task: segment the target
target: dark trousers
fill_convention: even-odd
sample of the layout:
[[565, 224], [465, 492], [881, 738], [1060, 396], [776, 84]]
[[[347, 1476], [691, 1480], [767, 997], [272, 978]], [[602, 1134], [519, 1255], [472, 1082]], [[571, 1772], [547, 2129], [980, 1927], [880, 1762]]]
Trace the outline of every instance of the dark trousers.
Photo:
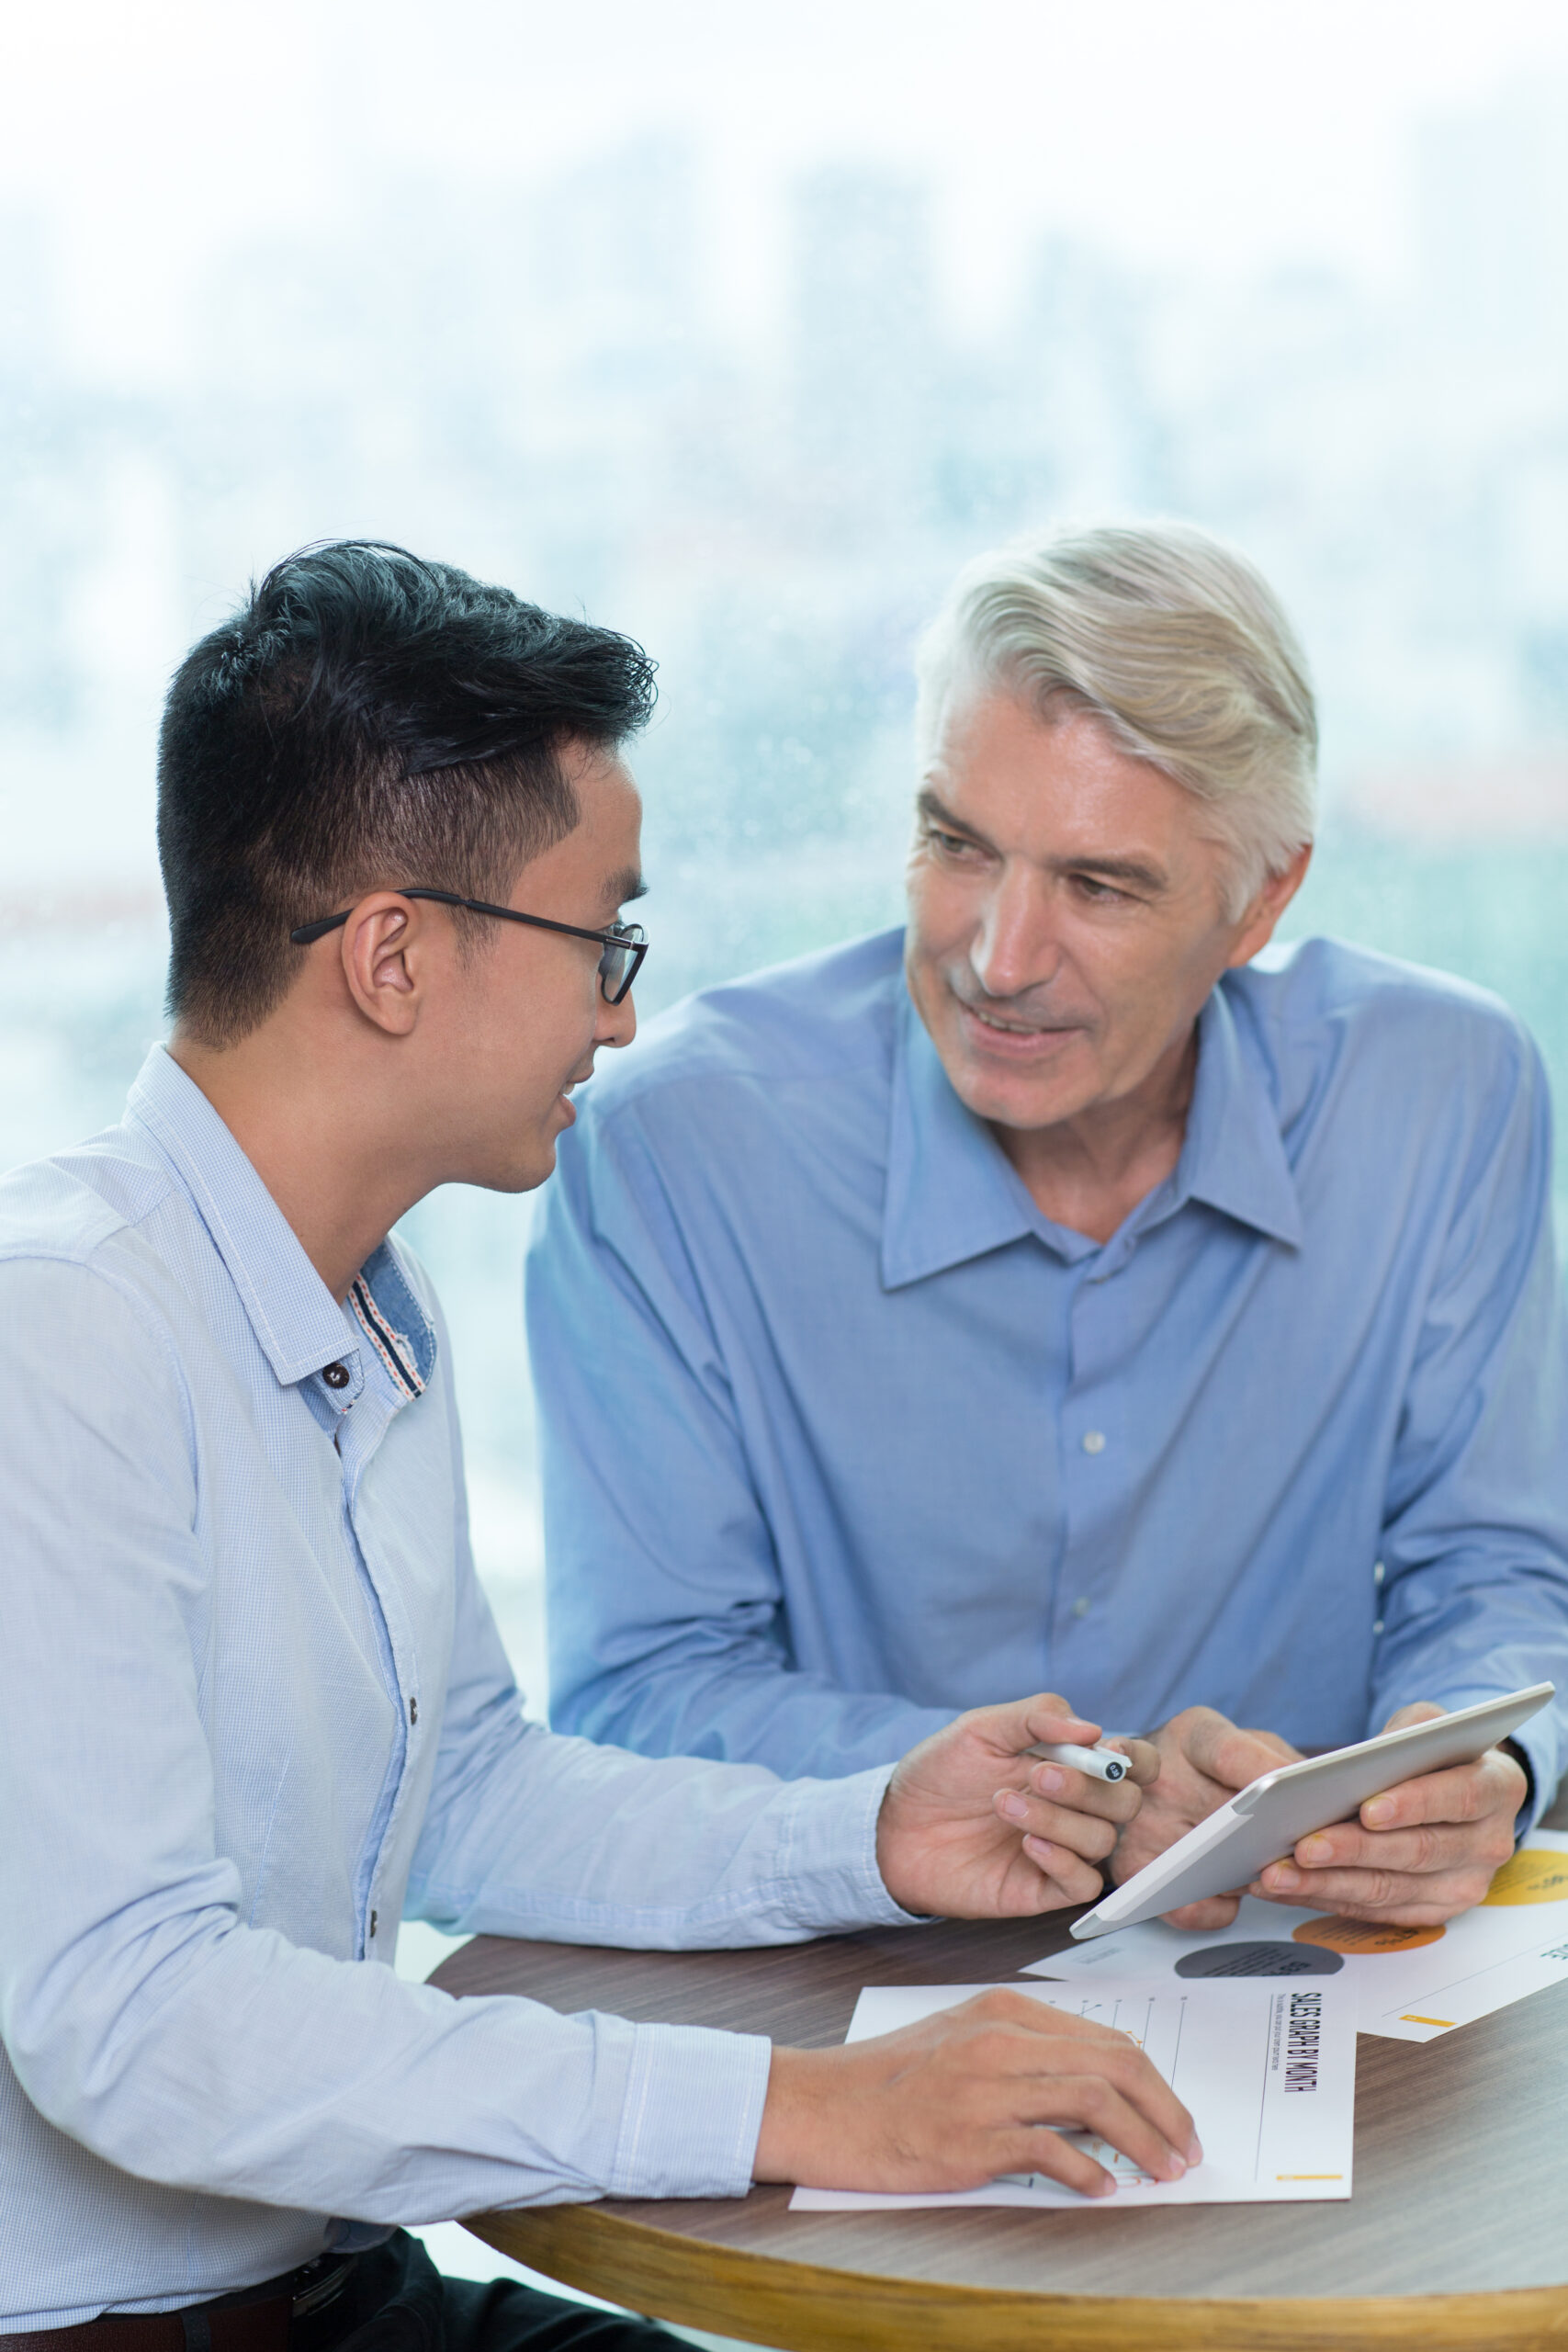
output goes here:
[[344, 2296], [320, 2314], [293, 2323], [288, 2352], [690, 2352], [662, 2329], [649, 2322], [572, 2303], [505, 2278], [484, 2282], [444, 2278], [419, 2241], [400, 2232], [385, 2245], [360, 2258]]

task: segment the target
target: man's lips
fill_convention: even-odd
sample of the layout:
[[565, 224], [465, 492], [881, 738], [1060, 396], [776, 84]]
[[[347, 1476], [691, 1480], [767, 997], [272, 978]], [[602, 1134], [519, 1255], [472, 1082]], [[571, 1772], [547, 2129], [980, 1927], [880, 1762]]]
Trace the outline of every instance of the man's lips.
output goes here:
[[1004, 1015], [985, 1013], [961, 998], [956, 1001], [970, 1042], [983, 1051], [1016, 1058], [1037, 1058], [1059, 1052], [1067, 1041], [1083, 1034], [1083, 1024], [1075, 1023], [1031, 1023], [1010, 1020]]
[[586, 1069], [574, 1072], [563, 1084], [558, 1095], [558, 1102], [564, 1111], [566, 1125], [574, 1124], [576, 1115], [575, 1105], [571, 1098], [576, 1088], [593, 1076], [592, 1064]]

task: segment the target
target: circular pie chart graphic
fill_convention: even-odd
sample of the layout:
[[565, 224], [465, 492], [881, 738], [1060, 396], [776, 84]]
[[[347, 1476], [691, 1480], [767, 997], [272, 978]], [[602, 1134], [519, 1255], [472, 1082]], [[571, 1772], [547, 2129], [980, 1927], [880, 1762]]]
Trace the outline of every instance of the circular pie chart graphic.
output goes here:
[[1409, 1951], [1439, 1940], [1444, 1933], [1443, 1926], [1401, 1927], [1334, 1916], [1302, 1924], [1292, 1931], [1292, 1941], [1350, 1957]]
[[1331, 1974], [1342, 1969], [1344, 1962], [1340, 1954], [1332, 1949], [1308, 1947], [1288, 1940], [1250, 1940], [1213, 1945], [1185, 1953], [1175, 1962], [1175, 1973], [1181, 1978], [1286, 1977]]
[[1568, 1853], [1528, 1849], [1517, 1854], [1497, 1871], [1483, 1902], [1485, 1906], [1506, 1906], [1568, 1900]]

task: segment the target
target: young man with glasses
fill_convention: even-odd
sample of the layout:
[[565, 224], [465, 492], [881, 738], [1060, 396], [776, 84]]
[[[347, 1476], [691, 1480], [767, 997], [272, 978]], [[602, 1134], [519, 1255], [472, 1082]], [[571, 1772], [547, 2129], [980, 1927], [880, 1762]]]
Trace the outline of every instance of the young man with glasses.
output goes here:
[[1001, 1994], [887, 2041], [807, 2053], [744, 2036], [554, 2013], [518, 1998], [458, 2003], [391, 1973], [397, 1922], [652, 1946], [761, 1943], [931, 1913], [1027, 1914], [1085, 1896], [1155, 1761], [1137, 1742], [1120, 1786], [1032, 1761], [1032, 1742], [1096, 1736], [1064, 1702], [1042, 1698], [971, 1715], [892, 1768], [834, 1782], [782, 1783], [759, 1767], [640, 1759], [526, 1724], [468, 1555], [457, 1423], [439, 1306], [390, 1228], [434, 1184], [460, 1180], [513, 1192], [542, 1182], [596, 1050], [629, 1041], [642, 935], [619, 912], [638, 891], [638, 800], [616, 749], [648, 715], [650, 668], [638, 648], [389, 548], [344, 543], [280, 564], [175, 674], [161, 738], [160, 843], [171, 916], [171, 1043], [148, 1056], [120, 1126], [0, 1182], [6, 1590], [0, 1698], [0, 2347], [69, 2352], [328, 2352], [357, 2336], [381, 2352], [660, 2345], [661, 2331], [513, 2289], [443, 2282], [400, 2222], [593, 2195], [737, 2194], [752, 2177], [944, 2188], [1035, 2167], [1101, 2194], [1105, 2173], [1050, 2126], [1087, 2123], [1165, 2177], [1200, 2157], [1189, 2119], [1131, 2042]]

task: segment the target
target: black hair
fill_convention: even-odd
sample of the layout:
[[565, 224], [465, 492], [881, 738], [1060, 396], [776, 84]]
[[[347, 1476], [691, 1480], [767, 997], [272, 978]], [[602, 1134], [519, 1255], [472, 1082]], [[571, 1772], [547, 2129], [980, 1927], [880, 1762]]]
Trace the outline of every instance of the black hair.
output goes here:
[[547, 613], [512, 594], [384, 542], [347, 539], [307, 547], [275, 565], [235, 614], [192, 648], [171, 681], [160, 733], [158, 842], [171, 929], [168, 1011], [197, 1038], [220, 1047], [236, 1042], [276, 1008], [302, 966], [288, 932], [374, 888], [421, 885], [504, 901], [523, 865], [572, 830], [581, 810], [558, 753], [572, 741], [611, 750], [645, 724], [653, 707], [653, 662], [626, 636]]

